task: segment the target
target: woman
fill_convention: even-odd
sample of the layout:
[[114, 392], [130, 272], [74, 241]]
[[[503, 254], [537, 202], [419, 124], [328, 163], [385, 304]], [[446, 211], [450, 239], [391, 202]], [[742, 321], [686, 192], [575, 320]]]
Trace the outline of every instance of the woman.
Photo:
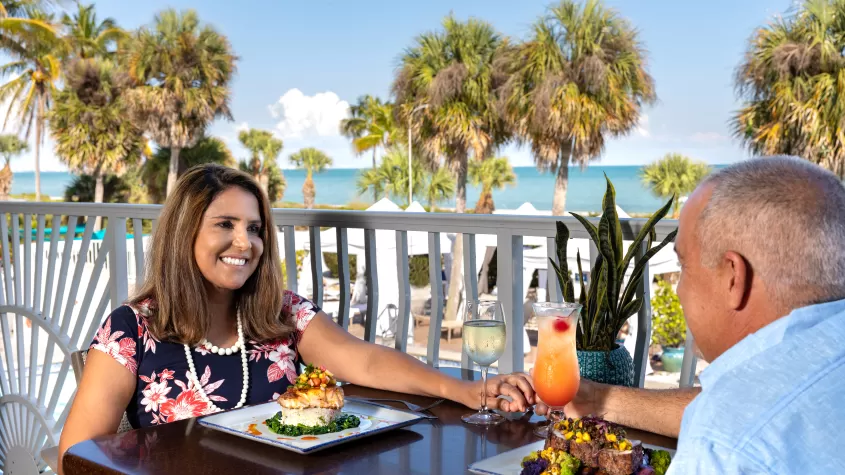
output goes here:
[[[116, 431], [125, 411], [133, 428], [146, 427], [276, 399], [296, 377], [300, 362], [325, 366], [342, 381], [387, 390], [445, 398], [476, 408], [480, 403], [482, 382], [468, 382], [451, 378], [403, 353], [359, 340], [339, 327], [313, 303], [282, 288], [281, 266], [269, 202], [255, 181], [245, 173], [215, 164], [191, 168], [179, 181], [163, 209], [149, 250], [147, 280], [135, 296], [105, 319], [90, 347], [83, 376], [60, 439], [60, 456], [74, 443]], [[488, 380], [491, 407], [507, 411], [525, 411], [535, 400], [526, 375], [502, 375]], [[496, 395], [508, 395], [512, 400], [496, 399]]]

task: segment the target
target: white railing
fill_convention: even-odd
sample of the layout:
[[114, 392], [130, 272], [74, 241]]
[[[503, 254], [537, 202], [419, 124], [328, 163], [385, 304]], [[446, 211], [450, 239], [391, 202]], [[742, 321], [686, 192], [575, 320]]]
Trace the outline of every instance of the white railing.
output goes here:
[[[0, 371], [0, 471], [10, 452], [26, 450], [37, 459], [42, 445], [55, 445], [69, 407], [67, 399], [75, 390], [73, 377], [69, 378], [70, 354], [85, 347], [109, 311], [127, 299], [131, 285], [143, 282], [145, 238], [140, 231], [145, 222], [155, 229], [161, 206], [153, 205], [0, 202], [2, 247], [0, 319], [2, 333]], [[379, 304], [379, 272], [396, 272], [398, 297], [395, 348], [407, 351], [407, 335], [412, 325], [408, 249], [427, 237], [432, 297], [425, 362], [434, 365], [438, 363], [445, 304], [441, 271], [441, 235], [456, 235], [462, 238], [465, 296], [477, 298], [476, 238], [495, 236], [497, 247], [497, 297], [506, 311], [508, 341], [498, 369], [503, 372], [524, 370], [523, 253], [525, 241], [545, 243], [547, 257], [556, 260], [554, 245], [555, 223], [560, 217], [308, 210], [273, 209], [272, 215], [281, 235], [280, 245], [287, 265], [286, 287], [297, 289], [296, 251], [298, 246], [295, 227], [307, 228], [310, 273], [313, 300], [323, 305], [323, 274], [321, 252], [338, 252], [339, 301], [336, 316], [338, 324], [348, 329], [351, 311], [349, 230], [363, 230], [363, 256], [366, 265], [367, 305], [364, 320], [364, 339], [375, 343]], [[634, 356], [636, 383], [643, 386], [651, 334], [650, 277], [648, 266], [637, 296], [645, 301], [637, 320], [638, 329]], [[689, 336], [680, 385], [692, 385], [695, 364]], [[384, 236], [390, 237], [389, 251], [395, 254], [395, 269], [379, 268], [378, 252], [385, 247]], [[646, 221], [642, 219], [624, 219], [623, 238], [631, 241]], [[107, 220], [106, 233], [102, 240], [92, 239], [94, 218], [99, 215]], [[321, 243], [321, 228], [335, 228], [336, 249], [327, 249]], [[574, 218], [564, 218], [574, 240], [590, 238]], [[549, 272], [548, 300], [560, 301], [562, 293]], [[677, 226], [674, 221], [661, 222], [656, 228], [658, 242]], [[45, 227], [56, 230], [65, 224], [70, 234], [45, 237]], [[74, 239], [73, 229], [84, 220], [85, 226], [81, 239]], [[590, 245], [590, 262], [596, 262], [597, 250]], [[132, 223], [133, 238], [127, 239], [127, 223]], [[637, 261], [646, 253], [645, 245], [638, 250]], [[469, 367], [469, 360], [463, 355], [462, 366]], [[59, 371], [41, 371], [58, 365]]]

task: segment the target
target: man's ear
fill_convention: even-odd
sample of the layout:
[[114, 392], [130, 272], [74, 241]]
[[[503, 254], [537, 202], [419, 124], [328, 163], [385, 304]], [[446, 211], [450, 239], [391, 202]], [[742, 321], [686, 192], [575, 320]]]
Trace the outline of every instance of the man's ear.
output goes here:
[[745, 258], [741, 255], [733, 251], [727, 251], [723, 257], [721, 267], [723, 268], [721, 273], [728, 297], [727, 302], [729, 306], [732, 310], [740, 310], [745, 304], [750, 291], [751, 279], [751, 268]]

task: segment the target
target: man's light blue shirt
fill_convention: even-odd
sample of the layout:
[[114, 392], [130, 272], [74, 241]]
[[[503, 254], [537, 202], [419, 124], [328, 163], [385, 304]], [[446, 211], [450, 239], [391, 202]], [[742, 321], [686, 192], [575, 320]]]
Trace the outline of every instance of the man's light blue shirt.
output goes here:
[[845, 474], [845, 299], [801, 308], [748, 336], [719, 357], [700, 375], [702, 391], [684, 411], [677, 452], [668, 474], [736, 474], [740, 473], [789, 474]]

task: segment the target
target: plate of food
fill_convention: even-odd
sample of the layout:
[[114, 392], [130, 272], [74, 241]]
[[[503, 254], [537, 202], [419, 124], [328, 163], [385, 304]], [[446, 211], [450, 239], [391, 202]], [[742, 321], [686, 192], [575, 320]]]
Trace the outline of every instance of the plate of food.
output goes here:
[[198, 422], [203, 426], [303, 454], [308, 454], [353, 440], [410, 425], [422, 419], [421, 415], [408, 411], [373, 405], [357, 401], [346, 401], [343, 390], [329, 371], [309, 365], [293, 385], [275, 401], [202, 417]]
[[642, 443], [636, 440], [628, 439], [624, 428], [597, 417], [586, 417], [581, 419], [565, 419], [556, 423], [547, 440], [542, 440], [475, 463], [467, 467], [470, 472], [483, 475], [664, 475], [674, 454], [673, 450]]

